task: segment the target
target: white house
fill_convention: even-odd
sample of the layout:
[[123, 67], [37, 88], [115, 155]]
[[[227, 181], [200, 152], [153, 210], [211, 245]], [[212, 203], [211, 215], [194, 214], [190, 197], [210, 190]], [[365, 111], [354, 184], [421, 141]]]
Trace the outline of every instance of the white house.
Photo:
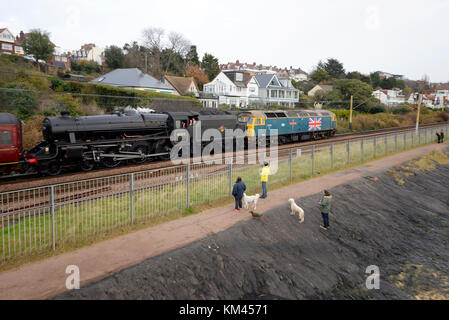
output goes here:
[[218, 96], [218, 103], [232, 106], [243, 107], [265, 105], [278, 105], [294, 107], [295, 103], [299, 101], [300, 91], [292, 86], [291, 80], [284, 78], [279, 78], [274, 74], [261, 74], [253, 75], [240, 71], [223, 71], [211, 82], [204, 85], [204, 94]]
[[294, 107], [299, 100], [300, 91], [292, 86], [291, 79], [283, 78], [279, 78], [274, 74], [259, 74], [252, 77], [248, 84], [248, 96], [250, 105], [254, 105], [259, 101], [266, 105], [276, 105]]
[[218, 96], [218, 104], [226, 104], [231, 106], [244, 107], [248, 106], [248, 99], [246, 83], [244, 82], [248, 81], [249, 75], [241, 71], [222, 71], [212, 81], [208, 83], [203, 85], [203, 90], [205, 94], [212, 94]]
[[78, 62], [83, 60], [86, 61], [94, 61], [101, 65], [104, 63], [104, 51], [102, 48], [98, 47], [94, 44], [86, 44], [82, 46], [80, 50], [72, 51], [72, 61]]
[[403, 93], [402, 90], [396, 89], [392, 89], [394, 90], [377, 90], [372, 93], [372, 95], [376, 98], [383, 104], [387, 106], [396, 106], [407, 101], [406, 97]]

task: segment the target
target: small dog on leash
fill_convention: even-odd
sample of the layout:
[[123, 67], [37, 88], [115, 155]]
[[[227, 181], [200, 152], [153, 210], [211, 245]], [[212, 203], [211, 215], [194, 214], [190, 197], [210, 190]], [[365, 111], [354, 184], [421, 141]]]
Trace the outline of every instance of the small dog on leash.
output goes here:
[[256, 209], [257, 202], [260, 197], [260, 195], [258, 194], [251, 196], [247, 196], [245, 192], [243, 195], [244, 208], [248, 209], [250, 204], [252, 203], [254, 206], [253, 210], [257, 210]]
[[301, 224], [304, 220], [304, 210], [295, 203], [294, 199], [289, 199], [288, 202], [289, 202], [291, 207], [291, 211], [290, 215], [295, 215], [295, 213], [298, 213], [299, 221]]

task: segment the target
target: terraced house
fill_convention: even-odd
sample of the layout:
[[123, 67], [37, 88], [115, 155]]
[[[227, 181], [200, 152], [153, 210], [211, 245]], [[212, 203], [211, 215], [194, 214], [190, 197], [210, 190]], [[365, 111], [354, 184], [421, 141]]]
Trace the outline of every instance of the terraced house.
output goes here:
[[259, 107], [263, 105], [276, 105], [294, 107], [295, 103], [299, 102], [300, 91], [294, 87], [289, 79], [285, 78], [279, 78], [274, 74], [259, 74], [255, 75], [248, 72], [234, 71], [222, 71], [214, 80], [209, 83], [204, 85], [204, 94], [217, 96], [219, 104], [226, 104], [230, 106], [235, 106], [240, 108], [253, 107]]

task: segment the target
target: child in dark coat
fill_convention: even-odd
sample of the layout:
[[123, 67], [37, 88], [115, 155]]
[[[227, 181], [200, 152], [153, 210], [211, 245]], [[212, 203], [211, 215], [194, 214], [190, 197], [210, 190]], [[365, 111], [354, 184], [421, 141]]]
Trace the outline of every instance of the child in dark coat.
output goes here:
[[246, 190], [246, 186], [242, 180], [241, 177], [238, 177], [235, 184], [234, 185], [232, 193], [235, 199], [235, 207], [234, 211], [237, 212], [242, 208], [242, 201], [243, 195]]

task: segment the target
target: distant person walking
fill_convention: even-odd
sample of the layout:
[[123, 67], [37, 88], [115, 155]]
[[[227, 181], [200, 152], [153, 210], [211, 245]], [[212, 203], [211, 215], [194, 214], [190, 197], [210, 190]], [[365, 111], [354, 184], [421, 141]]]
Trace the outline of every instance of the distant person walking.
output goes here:
[[261, 175], [262, 190], [263, 192], [261, 198], [266, 198], [267, 196], [267, 187], [268, 177], [270, 173], [269, 163], [268, 162], [264, 162], [264, 167], [262, 168]]
[[331, 207], [331, 201], [332, 197], [328, 191], [324, 189], [323, 193], [324, 193], [323, 197], [319, 203], [322, 216], [323, 220], [323, 225], [319, 225], [322, 229], [327, 230], [329, 226], [329, 214]]
[[243, 195], [246, 190], [246, 186], [242, 180], [241, 177], [238, 177], [235, 184], [234, 185], [232, 193], [235, 199], [235, 207], [234, 211], [237, 212], [242, 208], [242, 201]]
[[444, 141], [444, 132], [441, 128], [440, 137], [441, 135], [441, 143], [445, 142]]
[[441, 143], [441, 136], [439, 132], [437, 130], [436, 133], [438, 142], [436, 143]]

